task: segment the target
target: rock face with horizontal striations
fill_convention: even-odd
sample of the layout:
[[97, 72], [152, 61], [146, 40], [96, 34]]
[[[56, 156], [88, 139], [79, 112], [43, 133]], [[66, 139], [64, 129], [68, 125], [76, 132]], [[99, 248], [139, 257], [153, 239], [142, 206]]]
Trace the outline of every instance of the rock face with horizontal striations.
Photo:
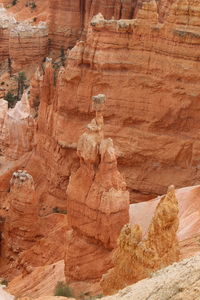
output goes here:
[[18, 72], [26, 68], [26, 67], [33, 68], [38, 64], [42, 63], [43, 59], [47, 56], [48, 50], [48, 27], [46, 22], [39, 22], [39, 24], [33, 24], [30, 20], [19, 22], [16, 21], [14, 14], [9, 12], [1, 4], [0, 9], [0, 63], [6, 61], [11, 72]]
[[171, 264], [179, 259], [179, 248], [176, 233], [178, 229], [179, 222], [178, 215], [178, 203], [175, 194], [174, 186], [171, 186], [168, 191], [167, 195], [162, 198], [156, 209], [153, 219], [152, 219], [146, 239], [142, 240], [142, 231], [140, 227], [141, 226], [128, 224], [123, 227], [118, 242], [118, 246], [115, 251], [113, 258], [114, 268], [108, 271], [108, 273], [103, 276], [101, 283], [104, 294], [112, 294], [128, 285], [132, 284], [149, 276], [154, 271]]
[[51, 43], [50, 48], [54, 51], [60, 52], [61, 47], [62, 48], [66, 49], [74, 46], [76, 42], [80, 37], [84, 38], [89, 23], [93, 16], [100, 12], [108, 19], [114, 18], [116, 19], [125, 18], [129, 19], [133, 18], [135, 11], [137, 7], [137, 0], [128, 0], [124, 1], [118, 0], [104, 0], [102, 1], [94, 0], [66, 1], [60, 0], [50, 0], [50, 33]]
[[21, 70], [27, 66], [31, 67], [31, 64], [34, 65], [40, 64], [48, 54], [48, 27], [45, 22], [41, 22], [36, 25], [34, 25], [27, 21], [25, 21], [18, 24], [12, 28], [10, 32], [9, 45], [9, 51], [10, 57], [12, 64], [12, 68], [14, 72]]
[[105, 103], [105, 95], [99, 94], [93, 98], [93, 108], [96, 112], [96, 116], [87, 127], [85, 133], [80, 137], [77, 147], [77, 151], [80, 161], [80, 166], [76, 173], [71, 176], [67, 190], [67, 200], [68, 222], [72, 229], [67, 247], [65, 263], [65, 272], [67, 278], [77, 280], [98, 279], [108, 269], [110, 252], [116, 245], [117, 238], [123, 225], [127, 223], [129, 219], [129, 194], [126, 188], [126, 183], [117, 168], [117, 161], [112, 139], [104, 139], [104, 123], [102, 114]]
[[[69, 145], [76, 143], [78, 135], [82, 133], [84, 121], [90, 118], [91, 107], [89, 99], [91, 94], [99, 94], [103, 88], [107, 96], [107, 104], [105, 128], [105, 134], [113, 139], [119, 154], [118, 164], [121, 172], [125, 175], [132, 203], [150, 199], [156, 195], [164, 194], [167, 186], [172, 182], [178, 187], [192, 185], [198, 182], [199, 172], [196, 168], [199, 158], [199, 143], [198, 136], [199, 124], [198, 120], [199, 74], [199, 61], [200, 53], [198, 45], [200, 28], [198, 24], [198, 6], [194, 6], [194, 2], [188, 1], [188, 6], [179, 1], [171, 5], [163, 23], [159, 23], [159, 19], [156, 1], [149, 1], [139, 10], [135, 19], [121, 20], [107, 20], [101, 15], [93, 19], [87, 33], [86, 41], [81, 41], [69, 52], [67, 64], [59, 73], [54, 95], [51, 99], [53, 108], [49, 104], [48, 108], [55, 117], [49, 115], [45, 123], [46, 130], [53, 132], [50, 146], [55, 149], [54, 143]], [[39, 124], [38, 133], [45, 130]]]
[[19, 170], [20, 171], [14, 172], [10, 183], [10, 191], [8, 195], [10, 205], [9, 210], [8, 216], [6, 220], [4, 232], [3, 237], [3, 243], [2, 256], [9, 259], [32, 246], [36, 240], [36, 237], [39, 231], [38, 222], [38, 202], [36, 196], [34, 184], [32, 176], [25, 171]]
[[9, 41], [10, 31], [13, 26], [16, 26], [16, 22], [17, 23], [13, 15], [9, 14], [3, 6], [4, 5], [0, 4], [0, 64], [3, 60], [8, 59], [9, 55]]

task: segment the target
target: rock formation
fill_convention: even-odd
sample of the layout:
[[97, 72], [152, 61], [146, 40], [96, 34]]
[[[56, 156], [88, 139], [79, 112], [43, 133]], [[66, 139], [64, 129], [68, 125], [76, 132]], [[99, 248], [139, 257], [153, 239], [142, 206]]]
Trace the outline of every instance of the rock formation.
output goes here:
[[13, 296], [9, 294], [5, 291], [4, 290], [0, 285], [0, 296], [2, 300], [14, 300], [14, 296]]
[[126, 190], [126, 183], [117, 168], [116, 154], [111, 139], [104, 139], [104, 132], [103, 127], [104, 123], [102, 114], [105, 100], [105, 95], [100, 95], [93, 97], [93, 108], [96, 112], [96, 116], [87, 127], [86, 132], [82, 134], [78, 142], [77, 151], [80, 161], [80, 166], [76, 173], [71, 176], [67, 190], [67, 201], [68, 221], [72, 229], [67, 247], [65, 263], [65, 272], [67, 279], [76, 280], [98, 279], [110, 266], [109, 261], [110, 251], [115, 247], [118, 236], [123, 225], [127, 223], [129, 218], [128, 210], [129, 206], [129, 194]]
[[13, 14], [7, 11], [1, 3], [0, 12], [0, 52], [0, 63], [8, 59], [10, 64], [8, 67], [10, 72], [16, 72], [20, 71], [29, 67], [29, 71], [43, 61], [44, 57], [46, 57], [48, 52], [48, 28], [46, 22], [39, 22], [39, 24], [34, 24], [29, 20], [21, 22], [17, 22]]
[[9, 55], [9, 42], [10, 30], [15, 24], [16, 26], [16, 21], [14, 17], [10, 14], [8, 14], [6, 10], [3, 6], [4, 5], [0, 4], [0, 64], [3, 60], [8, 59]]
[[22, 97], [21, 101], [17, 102], [14, 108], [7, 111], [1, 131], [1, 137], [0, 139], [2, 146], [1, 150], [7, 158], [14, 159], [18, 159], [24, 154], [31, 151], [33, 147], [34, 140], [33, 135], [34, 137], [34, 119], [32, 115], [31, 116], [31, 111], [28, 96], [28, 91], [25, 91]]
[[[55, 287], [58, 281], [65, 282], [64, 267], [64, 262], [63, 260], [56, 263], [38, 267], [33, 269], [33, 271], [25, 276], [20, 275], [16, 277], [9, 283], [8, 287], [9, 293], [13, 294], [21, 299], [21, 298], [26, 296], [25, 300], [29, 297], [32, 299], [35, 299], [41, 296], [41, 299], [45, 299], [45, 296], [49, 297], [54, 294]], [[59, 300], [60, 296], [58, 299]]]
[[50, 26], [51, 50], [54, 51], [60, 52], [61, 48], [67, 49], [73, 47], [76, 43], [76, 42], [80, 37], [84, 38], [85, 33], [87, 29], [89, 23], [93, 16], [101, 12], [106, 18], [111, 19], [111, 18], [118, 19], [124, 18], [130, 19], [134, 16], [135, 10], [137, 7], [137, 0], [127, 0], [129, 1], [113, 0], [102, 1], [94, 0], [81, 0], [76, 2], [72, 1], [67, 2], [62, 0], [50, 0]]
[[27, 66], [31, 69], [31, 64], [37, 67], [37, 64], [40, 64], [48, 54], [48, 28], [46, 22], [41, 22], [37, 25], [33, 25], [28, 22], [24, 21], [13, 27], [10, 32], [9, 45], [9, 52], [13, 71], [17, 71], [22, 70]]
[[[177, 186], [188, 186], [198, 182], [199, 172], [196, 168], [199, 154], [199, 143], [197, 138], [199, 126], [197, 110], [199, 93], [198, 89], [199, 65], [198, 58], [200, 54], [197, 46], [199, 27], [195, 17], [192, 1], [188, 2], [190, 14], [178, 1], [170, 7], [164, 23], [159, 23], [156, 2], [151, 0], [139, 10], [135, 19], [129, 20], [108, 20], [100, 18], [93, 19], [87, 33], [86, 41], [78, 42], [74, 48], [69, 52], [67, 66], [59, 73], [54, 95], [51, 99], [52, 106], [48, 106], [48, 120], [51, 120], [51, 127], [45, 126], [49, 137], [50, 148], [55, 149], [55, 145], [62, 143], [69, 146], [75, 143], [83, 129], [84, 121], [90, 118], [89, 114], [91, 110], [89, 99], [91, 94], [100, 92], [104, 89], [108, 99], [105, 117], [110, 119], [105, 125], [105, 134], [114, 139], [119, 155], [118, 163], [120, 169], [125, 176], [130, 193], [132, 202], [151, 199], [156, 195], [163, 194], [167, 186], [172, 182]], [[44, 139], [43, 134], [44, 130], [39, 124], [38, 131], [39, 139]], [[185, 17], [181, 26], [181, 13]], [[59, 167], [58, 177], [62, 176], [61, 172]], [[67, 169], [65, 173], [71, 174], [71, 170]], [[41, 97], [41, 103], [45, 102], [45, 98]], [[40, 150], [44, 152], [44, 148], [42, 144]], [[45, 113], [41, 112], [42, 119]], [[185, 23], [189, 18], [189, 23]], [[55, 156], [52, 151], [51, 156]]]
[[162, 198], [156, 209], [154, 216], [150, 225], [147, 238], [142, 241], [142, 232], [140, 226], [136, 225], [125, 225], [122, 230], [119, 237], [117, 250], [116, 248], [113, 258], [114, 268], [110, 270], [103, 277], [101, 284], [104, 294], [112, 294], [128, 285], [132, 284], [140, 280], [149, 276], [154, 271], [162, 268], [178, 260], [179, 258], [179, 248], [176, 233], [178, 229], [179, 220], [178, 219], [178, 203], [175, 194], [174, 186], [169, 188], [167, 195]]
[[2, 256], [8, 259], [12, 259], [21, 252], [31, 247], [34, 243], [38, 234], [39, 230], [38, 223], [38, 202], [36, 197], [34, 184], [32, 176], [25, 171], [20, 170], [13, 173], [9, 195], [8, 194], [10, 207], [8, 216], [6, 220], [4, 232], [3, 237], [3, 243]]
[[199, 278], [200, 264], [200, 255], [198, 255], [182, 261], [157, 272], [152, 274], [151, 278], [146, 279], [124, 289], [115, 295], [102, 298], [104, 300], [131, 300], [129, 299], [146, 300], [169, 299], [176, 300], [184, 299], [193, 300], [198, 300], [200, 296], [199, 286], [200, 284]]

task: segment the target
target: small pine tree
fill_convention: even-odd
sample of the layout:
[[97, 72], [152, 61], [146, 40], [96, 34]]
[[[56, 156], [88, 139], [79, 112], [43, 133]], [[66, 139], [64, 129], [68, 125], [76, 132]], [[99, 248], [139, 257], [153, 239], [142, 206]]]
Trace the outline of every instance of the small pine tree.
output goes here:
[[21, 98], [23, 94], [24, 90], [26, 86], [26, 82], [27, 78], [26, 77], [25, 72], [20, 72], [19, 71], [18, 76], [15, 77], [16, 80], [18, 84], [17, 100], [19, 101]]
[[15, 105], [18, 99], [17, 100], [17, 96], [15, 96], [12, 92], [8, 91], [4, 98], [8, 103], [8, 107], [11, 108], [13, 108]]
[[65, 51], [63, 47], [61, 49], [61, 62], [62, 66], [65, 66], [65, 62], [66, 60]]
[[15, 6], [17, 4], [18, 0], [13, 0], [12, 2], [12, 6]]

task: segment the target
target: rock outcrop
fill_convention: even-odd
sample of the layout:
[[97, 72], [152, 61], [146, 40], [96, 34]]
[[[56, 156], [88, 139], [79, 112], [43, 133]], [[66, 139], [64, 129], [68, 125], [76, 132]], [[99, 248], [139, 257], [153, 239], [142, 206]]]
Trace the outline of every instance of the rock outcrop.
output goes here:
[[[20, 299], [26, 296], [24, 300], [28, 298], [35, 299], [41, 296], [41, 299], [45, 299], [46, 295], [48, 300], [54, 293], [55, 288], [58, 281], [65, 282], [64, 267], [64, 262], [63, 260], [56, 263], [34, 268], [31, 273], [27, 274], [24, 276], [20, 275], [15, 278], [9, 283], [8, 288], [9, 291]], [[58, 299], [59, 300], [60, 296]]]
[[15, 72], [22, 70], [28, 66], [29, 68], [33, 67], [37, 67], [38, 64], [41, 64], [48, 53], [48, 28], [46, 22], [41, 22], [37, 25], [34, 25], [29, 22], [24, 21], [14, 26], [13, 27], [10, 32], [9, 43], [9, 52], [11, 63], [12, 71]]
[[109, 258], [111, 250], [116, 246], [116, 242], [122, 226], [128, 222], [129, 218], [128, 207], [129, 209], [129, 194], [126, 190], [126, 183], [117, 168], [116, 154], [111, 139], [104, 139], [104, 132], [103, 127], [104, 123], [102, 113], [104, 107], [105, 95], [100, 95], [93, 97], [93, 107], [96, 112], [96, 116], [87, 126], [87, 130], [80, 138], [78, 142], [77, 151], [80, 161], [80, 166], [76, 173], [71, 176], [67, 190], [67, 201], [68, 221], [72, 229], [67, 247], [65, 263], [65, 272], [67, 279], [76, 280], [98, 279], [110, 267]]
[[4, 290], [1, 285], [0, 288], [0, 298], [3, 300], [14, 300], [14, 296], [13, 296], [9, 294], [5, 291]]
[[132, 300], [130, 299], [145, 300], [170, 299], [175, 300], [185, 299], [192, 300], [198, 300], [200, 296], [199, 286], [200, 286], [199, 276], [200, 266], [200, 254], [189, 259], [184, 260], [178, 263], [174, 263], [173, 265], [168, 267], [153, 274], [151, 278], [145, 279], [135, 284], [124, 289], [115, 295], [101, 298], [107, 300]]
[[131, 225], [129, 224], [124, 226], [119, 237], [117, 250], [116, 248], [113, 258], [114, 268], [110, 270], [103, 277], [101, 284], [104, 294], [112, 294], [125, 287], [147, 277], [154, 271], [162, 268], [179, 260], [179, 248], [176, 233], [178, 229], [179, 220], [178, 219], [178, 203], [175, 194], [174, 186], [169, 188], [167, 195], [162, 198], [157, 207], [154, 216], [150, 225], [147, 237], [142, 241], [142, 231], [139, 225]]
[[7, 11], [1, 3], [0, 12], [0, 63], [6, 60], [8, 64], [7, 67], [10, 72], [17, 72], [29, 67], [29, 73], [32, 68], [34, 70], [37, 64], [41, 64], [44, 59], [47, 55], [49, 49], [48, 46], [48, 35], [49, 31], [46, 22], [40, 22], [37, 24], [33, 24], [32, 20], [17, 22], [13, 14]]
[[[54, 149], [59, 144], [66, 145], [65, 150], [76, 143], [78, 136], [83, 130], [84, 121], [90, 119], [91, 106], [88, 100], [93, 93], [100, 93], [103, 88], [108, 98], [105, 116], [110, 121], [105, 123], [105, 134], [115, 140], [115, 144], [119, 154], [118, 164], [121, 172], [125, 175], [132, 201], [148, 200], [159, 194], [164, 194], [166, 188], [172, 181], [177, 186], [189, 186], [198, 182], [199, 172], [197, 168], [199, 155], [198, 128], [198, 105], [199, 89], [198, 85], [199, 71], [199, 65], [198, 58], [200, 54], [198, 48], [200, 28], [195, 15], [193, 1], [188, 1], [188, 10], [177, 1], [170, 8], [163, 24], [158, 22], [157, 5], [155, 1], [150, 1], [139, 10], [135, 19], [129, 20], [108, 20], [100, 18], [93, 19], [85, 41], [78, 42], [69, 53], [66, 67], [60, 71], [55, 89], [54, 95], [47, 108], [43, 103], [41, 109], [41, 118], [44, 118], [44, 109], [48, 110], [48, 120], [45, 119], [45, 129], [39, 123], [38, 130], [39, 140], [44, 139], [44, 135], [39, 133], [46, 130], [50, 146], [48, 151], [44, 151], [45, 141], [40, 148], [40, 153], [45, 152], [49, 156], [50, 148]], [[64, 173], [71, 175], [71, 167]], [[44, 97], [40, 97], [41, 103], [46, 101]], [[58, 169], [59, 179], [62, 175]], [[55, 156], [52, 150], [51, 157]], [[54, 113], [54, 117], [49, 116]]]
[[0, 63], [4, 60], [9, 58], [9, 43], [10, 31], [13, 26], [16, 25], [16, 21], [13, 15], [9, 14], [3, 6], [4, 5], [0, 4]]
[[38, 201], [36, 197], [35, 189], [33, 179], [26, 171], [21, 170], [14, 172], [11, 180], [11, 184], [10, 191], [8, 195], [9, 199], [9, 211], [8, 216], [6, 220], [5, 227], [3, 235], [3, 245], [1, 255], [9, 260], [14, 260], [19, 253], [33, 246], [39, 231], [38, 216]]
[[[31, 151], [33, 147], [34, 141], [34, 119], [32, 115], [29, 101], [28, 96], [28, 91], [25, 91], [22, 97], [21, 101], [17, 102], [17, 103], [13, 109], [9, 109], [4, 116], [4, 120], [3, 125], [1, 129], [1, 134], [0, 141], [2, 145], [1, 150], [6, 157], [10, 159], [18, 159], [24, 154]], [[2, 102], [5, 108], [5, 102]]]
[[86, 32], [90, 21], [92, 17], [100, 12], [108, 19], [114, 18], [115, 19], [130, 19], [134, 16], [135, 10], [137, 7], [137, 0], [130, 0], [126, 1], [114, 0], [101, 1], [95, 0], [84, 0], [76, 1], [50, 0], [50, 33], [51, 43], [50, 47], [52, 51], [60, 52], [61, 48], [65, 49], [72, 48], [80, 37], [84, 38]]

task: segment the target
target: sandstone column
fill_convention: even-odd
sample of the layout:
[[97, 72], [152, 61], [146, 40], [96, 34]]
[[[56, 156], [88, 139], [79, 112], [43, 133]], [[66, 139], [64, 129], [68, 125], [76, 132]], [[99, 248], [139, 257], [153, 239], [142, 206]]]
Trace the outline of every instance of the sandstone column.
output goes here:
[[99, 279], [104, 272], [110, 267], [110, 254], [112, 249], [116, 246], [116, 242], [121, 229], [129, 220], [129, 194], [126, 188], [126, 183], [117, 168], [117, 161], [113, 144], [112, 139], [104, 139], [104, 130], [103, 111], [106, 99], [105, 95], [100, 95], [93, 97], [93, 108], [95, 111], [95, 117], [87, 127], [85, 132], [80, 138], [78, 142], [77, 153], [80, 159], [80, 166], [76, 173], [71, 177], [67, 190], [68, 220], [72, 229], [67, 249], [65, 264], [66, 278], [74, 280]]

